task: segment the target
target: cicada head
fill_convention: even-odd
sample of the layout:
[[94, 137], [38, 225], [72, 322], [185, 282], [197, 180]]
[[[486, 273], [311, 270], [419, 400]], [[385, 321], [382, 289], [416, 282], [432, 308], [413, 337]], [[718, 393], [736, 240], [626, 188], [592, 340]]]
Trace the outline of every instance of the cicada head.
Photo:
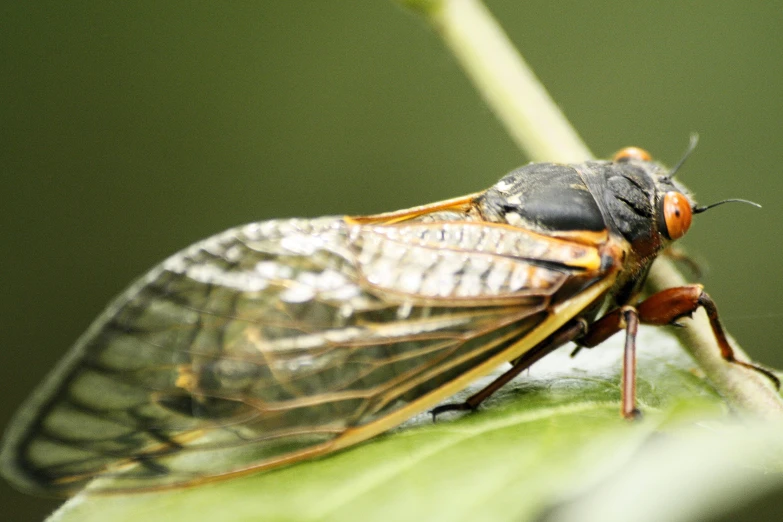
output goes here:
[[621, 150], [613, 157], [613, 168], [606, 169], [606, 177], [608, 190], [604, 196], [613, 222], [626, 239], [633, 245], [638, 246], [644, 244], [659, 250], [671, 242], [680, 238], [689, 230], [696, 205], [688, 192], [672, 178], [695, 145], [694, 141], [685, 156], [673, 169], [669, 170], [651, 159], [651, 155], [645, 150], [635, 147], [628, 147]]
[[[761, 207], [757, 203], [735, 198], [722, 200], [706, 206], [697, 206], [691, 195], [679, 184], [673, 178], [676, 173], [693, 151], [698, 142], [698, 136], [694, 134], [691, 138], [689, 146], [682, 158], [672, 169], [666, 170], [659, 164], [653, 162], [649, 153], [642, 149], [635, 147], [626, 147], [614, 155], [613, 162], [617, 164], [627, 164], [641, 170], [645, 176], [652, 180], [655, 190], [649, 193], [654, 196], [653, 208], [655, 216], [655, 224], [660, 241], [664, 247], [667, 243], [681, 238], [689, 229], [694, 215], [728, 202], [739, 202]], [[614, 197], [625, 203], [622, 193], [614, 193]]]

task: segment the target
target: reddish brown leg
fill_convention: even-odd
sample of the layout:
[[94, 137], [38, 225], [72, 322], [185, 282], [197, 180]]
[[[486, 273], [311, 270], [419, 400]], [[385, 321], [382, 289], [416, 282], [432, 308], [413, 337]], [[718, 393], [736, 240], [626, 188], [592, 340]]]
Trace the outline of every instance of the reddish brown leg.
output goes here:
[[621, 375], [621, 413], [625, 418], [632, 419], [638, 418], [641, 414], [636, 407], [636, 337], [640, 320], [644, 321], [639, 310], [631, 306], [625, 306], [610, 312], [592, 324], [588, 333], [576, 341], [580, 346], [589, 348], [600, 344], [619, 331], [624, 329], [626, 333], [622, 374]]
[[480, 404], [524, 370], [559, 347], [571, 341], [579, 343], [575, 353], [582, 347], [590, 348], [600, 344], [621, 330], [626, 330], [625, 346], [621, 388], [622, 392], [622, 415], [627, 418], [636, 418], [641, 414], [636, 407], [636, 337], [639, 323], [660, 326], [674, 324], [682, 317], [690, 317], [700, 306], [705, 309], [722, 356], [726, 361], [754, 370], [768, 377], [779, 390], [781, 382], [773, 372], [756, 364], [737, 360], [720, 323], [716, 306], [700, 285], [687, 285], [661, 291], [648, 298], [636, 307], [627, 306], [613, 310], [587, 327], [587, 323], [581, 317], [568, 322], [551, 336], [512, 362], [514, 366], [487, 386], [461, 403], [445, 404], [431, 410], [434, 420], [438, 414], [448, 411], [475, 410]]
[[475, 410], [485, 400], [523, 371], [542, 358], [561, 346], [584, 335], [587, 330], [587, 322], [580, 317], [567, 323], [552, 335], [518, 358], [514, 360], [512, 368], [505, 372], [484, 388], [461, 403], [454, 403], [444, 404], [433, 408], [430, 412], [435, 420], [437, 415], [449, 411], [456, 411]]
[[776, 388], [780, 389], [780, 380], [772, 371], [756, 364], [737, 360], [719, 319], [717, 308], [714, 302], [708, 294], [704, 292], [701, 285], [689, 285], [662, 291], [652, 296], [638, 306], [641, 321], [646, 324], [662, 325], [674, 322], [678, 317], [689, 316], [700, 307], [703, 307], [708, 317], [713, 333], [718, 344], [723, 358], [727, 361], [756, 371], [766, 376], [772, 381]]
[[776, 387], [780, 389], [780, 381], [771, 371], [755, 364], [736, 360], [719, 319], [716, 306], [700, 285], [688, 285], [661, 291], [648, 298], [636, 307], [625, 307], [614, 310], [592, 324], [588, 333], [577, 341], [581, 345], [588, 348], [598, 345], [620, 330], [626, 329], [625, 356], [623, 374], [623, 415], [627, 417], [635, 417], [635, 383], [630, 381], [635, 381], [635, 339], [638, 323], [654, 325], [666, 325], [674, 323], [681, 317], [690, 317], [700, 306], [705, 309], [714, 335], [720, 349], [722, 357], [727, 361], [759, 372], [768, 377]]
[[623, 369], [621, 377], [622, 395], [622, 407], [621, 412], [623, 417], [631, 419], [640, 417], [640, 412], [636, 407], [636, 338], [639, 322], [639, 316], [636, 309], [629, 307], [624, 307], [622, 314], [625, 321], [626, 335], [624, 351]]

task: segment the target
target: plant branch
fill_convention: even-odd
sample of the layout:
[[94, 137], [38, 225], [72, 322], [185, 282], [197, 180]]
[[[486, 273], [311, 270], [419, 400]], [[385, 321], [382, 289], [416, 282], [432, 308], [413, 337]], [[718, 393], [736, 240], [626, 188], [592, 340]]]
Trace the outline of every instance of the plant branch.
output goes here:
[[[593, 157], [591, 153], [484, 5], [479, 0], [397, 0], [402, 4], [421, 14], [439, 34], [482, 96], [519, 146], [534, 161], [582, 162]], [[685, 321], [685, 327], [675, 332], [682, 344], [698, 363], [718, 391], [734, 409], [770, 418], [783, 419], [783, 399], [763, 375], [723, 361], [704, 313], [697, 313], [692, 321]], [[659, 257], [647, 282], [650, 292], [684, 284], [685, 280], [671, 261]], [[739, 359], [747, 359], [747, 355], [734, 342], [734, 349]]]

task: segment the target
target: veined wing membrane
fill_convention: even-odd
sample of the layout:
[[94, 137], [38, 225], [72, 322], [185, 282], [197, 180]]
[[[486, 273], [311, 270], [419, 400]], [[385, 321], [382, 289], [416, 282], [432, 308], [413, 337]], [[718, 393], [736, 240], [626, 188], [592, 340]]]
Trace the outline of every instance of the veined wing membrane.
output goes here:
[[579, 277], [587, 284], [600, 276], [597, 247], [548, 238], [507, 226], [468, 221], [438, 222], [429, 218], [393, 224], [364, 224], [343, 218], [267, 221], [229, 230], [176, 254], [144, 276], [113, 302], [80, 339], [66, 359], [33, 396], [9, 432], [1, 463], [19, 484], [40, 492], [69, 494], [95, 477], [113, 476], [106, 489], [128, 490], [172, 486], [296, 460], [302, 456], [327, 453], [343, 433], [355, 432], [430, 393], [513, 345], [547, 317], [556, 292]]

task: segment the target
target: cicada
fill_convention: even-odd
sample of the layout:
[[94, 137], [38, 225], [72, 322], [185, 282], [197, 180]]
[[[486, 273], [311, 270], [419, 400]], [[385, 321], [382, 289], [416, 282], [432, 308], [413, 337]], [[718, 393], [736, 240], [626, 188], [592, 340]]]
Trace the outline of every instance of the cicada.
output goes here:
[[132, 491], [188, 485], [274, 467], [328, 454], [373, 437], [434, 406], [509, 361], [512, 368], [463, 404], [440, 406], [434, 410], [473, 408], [512, 377], [558, 347], [572, 341], [583, 347], [593, 347], [620, 330], [627, 332], [620, 411], [624, 417], [635, 417], [635, 339], [638, 323], [667, 325], [704, 307], [724, 359], [776, 377], [757, 365], [735, 360], [712, 301], [698, 284], [665, 290], [637, 304], [642, 285], [657, 254], [688, 231], [693, 215], [702, 211], [669, 171], [640, 149], [628, 147], [609, 160], [577, 164], [533, 163], [511, 172], [486, 191], [423, 206], [371, 216], [273, 220], [243, 225], [202, 241], [163, 261], [111, 302], [21, 409], [5, 434], [1, 457], [3, 475], [18, 487], [38, 494], [69, 495], [96, 478], [109, 477], [97, 490]]

